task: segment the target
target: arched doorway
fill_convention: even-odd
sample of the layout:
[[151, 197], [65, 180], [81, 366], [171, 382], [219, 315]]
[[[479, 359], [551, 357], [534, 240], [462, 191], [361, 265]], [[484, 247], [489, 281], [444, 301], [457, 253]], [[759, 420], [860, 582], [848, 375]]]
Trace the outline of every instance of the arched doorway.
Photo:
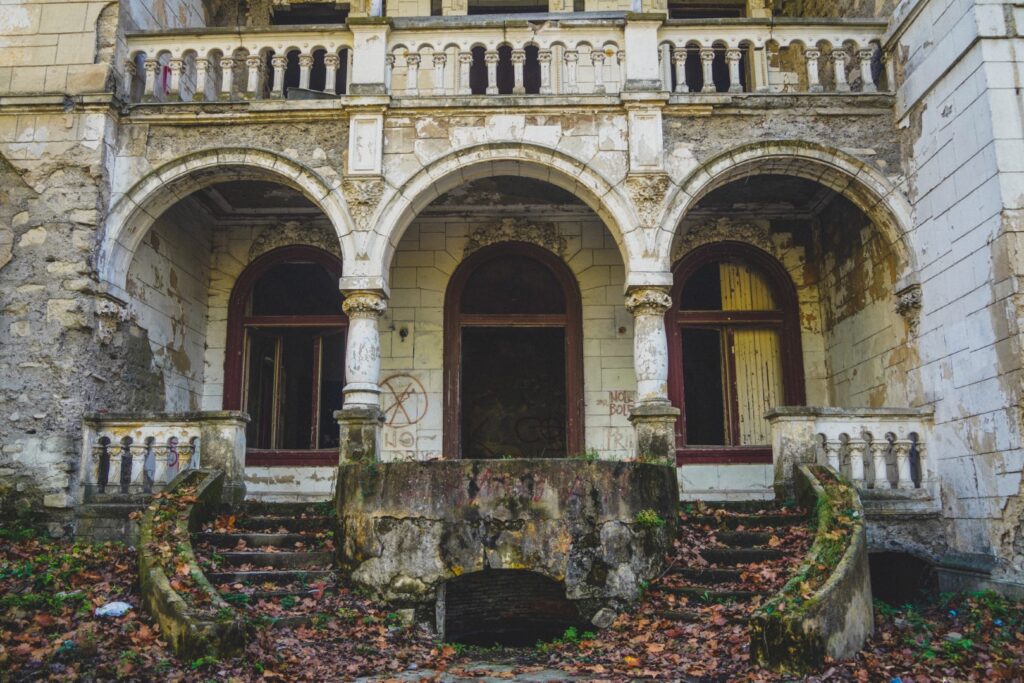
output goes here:
[[463, 261], [454, 273], [447, 288], [445, 304], [445, 453], [450, 457], [477, 458], [528, 457], [563, 457], [580, 452], [582, 441], [582, 362], [580, 296], [577, 284], [565, 263], [543, 248], [528, 244], [511, 242], [481, 248]]
[[249, 412], [251, 420], [247, 429], [247, 465], [315, 465], [336, 463], [339, 432], [332, 413], [342, 406], [346, 321], [338, 288], [342, 263], [334, 256], [315, 247], [288, 246], [268, 252], [251, 263], [239, 277], [233, 289], [229, 306], [224, 396], [224, 409]]
[[775, 258], [755, 247], [741, 242], [723, 241], [696, 248], [682, 259], [674, 270], [673, 307], [666, 316], [669, 335], [669, 383], [672, 402], [682, 410], [677, 426], [677, 448], [680, 463], [721, 462], [771, 463], [772, 455], [769, 427], [763, 416], [768, 409], [780, 405], [803, 405], [805, 398], [797, 296], [789, 275]]

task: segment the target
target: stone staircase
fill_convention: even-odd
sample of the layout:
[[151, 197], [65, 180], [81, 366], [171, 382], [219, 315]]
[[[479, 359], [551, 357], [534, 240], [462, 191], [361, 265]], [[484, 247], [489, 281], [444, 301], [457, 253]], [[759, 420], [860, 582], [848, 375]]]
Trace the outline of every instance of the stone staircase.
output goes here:
[[242, 610], [252, 619], [280, 627], [290, 627], [310, 623], [327, 596], [338, 588], [338, 578], [333, 568], [335, 518], [321, 505], [247, 502], [235, 509], [223, 512], [193, 536], [193, 546], [208, 579], [228, 602]]
[[802, 560], [812, 541], [813, 533], [806, 525], [807, 511], [763, 501], [708, 504], [684, 504], [671, 564], [661, 579], [651, 587], [650, 597], [658, 607], [658, 616], [676, 622], [695, 623], [708, 621], [708, 607], [714, 607], [714, 617], [724, 623], [743, 623], [756, 607], [782, 587]]
[[87, 501], [78, 509], [75, 531], [76, 538], [86, 541], [98, 543], [110, 541], [120, 541], [132, 545], [137, 545], [139, 536], [139, 517], [151, 500], [152, 494], [130, 493], [99, 493], [89, 496]]

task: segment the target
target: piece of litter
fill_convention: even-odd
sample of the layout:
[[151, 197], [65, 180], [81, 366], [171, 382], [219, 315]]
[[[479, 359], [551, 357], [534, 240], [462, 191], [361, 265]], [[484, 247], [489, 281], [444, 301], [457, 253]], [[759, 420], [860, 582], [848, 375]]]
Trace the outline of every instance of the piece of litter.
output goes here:
[[119, 601], [115, 601], [99, 607], [95, 611], [95, 616], [101, 616], [118, 617], [122, 616], [133, 607], [130, 604]]

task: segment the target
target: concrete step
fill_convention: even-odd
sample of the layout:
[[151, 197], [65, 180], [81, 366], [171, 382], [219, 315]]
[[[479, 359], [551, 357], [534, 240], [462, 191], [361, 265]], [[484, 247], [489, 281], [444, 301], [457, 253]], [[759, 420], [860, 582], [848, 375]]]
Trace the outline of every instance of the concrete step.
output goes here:
[[297, 517], [258, 515], [250, 517], [236, 517], [235, 527], [239, 529], [259, 531], [286, 529], [291, 532], [314, 531], [322, 531], [333, 530], [335, 526], [334, 518], [322, 516], [304, 517]]
[[701, 556], [711, 564], [732, 566], [736, 565], [756, 563], [783, 558], [784, 554], [778, 550], [766, 548], [707, 548], [701, 551]]
[[715, 536], [720, 543], [727, 546], [741, 548], [750, 548], [758, 546], [764, 546], [768, 544], [771, 538], [772, 534], [767, 532], [759, 532], [737, 531], [724, 530], [716, 532]]
[[253, 501], [246, 501], [237, 509], [227, 511], [234, 512], [239, 518], [244, 517], [274, 516], [281, 517], [327, 517], [331, 515], [331, 509], [327, 506], [315, 503], [276, 503]]
[[207, 573], [207, 578], [216, 585], [228, 583], [241, 583], [247, 585], [270, 583], [281, 585], [297, 582], [313, 583], [323, 581], [332, 583], [335, 577], [333, 570], [313, 569], [279, 569], [276, 570], [224, 571]]
[[280, 552], [245, 551], [227, 551], [219, 553], [227, 564], [233, 566], [250, 565], [256, 567], [269, 567], [286, 569], [319, 568], [329, 567], [333, 560], [333, 553], [326, 551]]
[[724, 515], [720, 518], [713, 515], [687, 515], [685, 519], [681, 520], [682, 524], [694, 525], [725, 529], [735, 529], [741, 526], [747, 529], [752, 528], [769, 528], [790, 526], [806, 522], [806, 516], [797, 514], [772, 514], [759, 515], [747, 514]]
[[[665, 610], [657, 611], [656, 614], [659, 618], [682, 623], [703, 623], [708, 621], [708, 615], [698, 610], [683, 609], [681, 610]], [[722, 616], [728, 624], [733, 624], [740, 623], [744, 620], [731, 614], [723, 614]]]
[[118, 519], [125, 519], [133, 512], [140, 511], [145, 509], [145, 505], [134, 503], [125, 503], [90, 503], [82, 505], [78, 511], [78, 517]]
[[197, 541], [206, 542], [215, 547], [228, 549], [235, 548], [240, 540], [245, 541], [248, 548], [269, 547], [294, 548], [296, 543], [302, 543], [308, 546], [317, 539], [306, 535], [290, 533], [261, 533], [247, 532], [235, 533], [201, 532], [194, 535]]
[[769, 593], [761, 591], [731, 590], [716, 590], [701, 586], [689, 586], [685, 587], [664, 587], [660, 590], [679, 596], [683, 596], [696, 601], [707, 603], [726, 602], [747, 602], [756, 597], [767, 597]]
[[[290, 596], [298, 598], [312, 597], [315, 593], [317, 589], [307, 588], [304, 589], [255, 590], [249, 593], [245, 593], [236, 591], [221, 591], [221, 595], [229, 602], [234, 603], [238, 602], [230, 596], [245, 596], [247, 604], [252, 604], [260, 600], [274, 600]], [[332, 586], [325, 586], [324, 591], [334, 587]]]
[[679, 577], [693, 584], [714, 585], [724, 583], [735, 583], [741, 581], [741, 570], [720, 568], [716, 569], [712, 568], [703, 569], [697, 568], [674, 568], [668, 572], [669, 576]]

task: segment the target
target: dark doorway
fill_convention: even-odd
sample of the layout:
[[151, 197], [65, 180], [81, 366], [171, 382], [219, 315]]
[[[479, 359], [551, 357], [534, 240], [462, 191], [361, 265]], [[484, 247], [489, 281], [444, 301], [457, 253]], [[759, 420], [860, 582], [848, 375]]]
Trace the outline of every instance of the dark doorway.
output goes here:
[[918, 603], [937, 593], [937, 577], [933, 565], [927, 561], [907, 553], [889, 551], [891, 552], [873, 552], [869, 554], [869, 564], [873, 597], [894, 606]]
[[451, 457], [480, 458], [524, 457], [529, 458], [567, 457], [580, 451], [582, 422], [582, 360], [579, 292], [572, 273], [561, 259], [541, 247], [517, 242], [488, 246], [467, 257], [453, 275], [446, 296], [445, 329], [445, 452]]
[[566, 598], [563, 584], [542, 575], [524, 570], [484, 570], [447, 581], [439, 595], [438, 616], [446, 641], [486, 647], [496, 645], [513, 646], [533, 646], [539, 641], [549, 641], [560, 637], [572, 626], [584, 631], [585, 623], [574, 604]]

